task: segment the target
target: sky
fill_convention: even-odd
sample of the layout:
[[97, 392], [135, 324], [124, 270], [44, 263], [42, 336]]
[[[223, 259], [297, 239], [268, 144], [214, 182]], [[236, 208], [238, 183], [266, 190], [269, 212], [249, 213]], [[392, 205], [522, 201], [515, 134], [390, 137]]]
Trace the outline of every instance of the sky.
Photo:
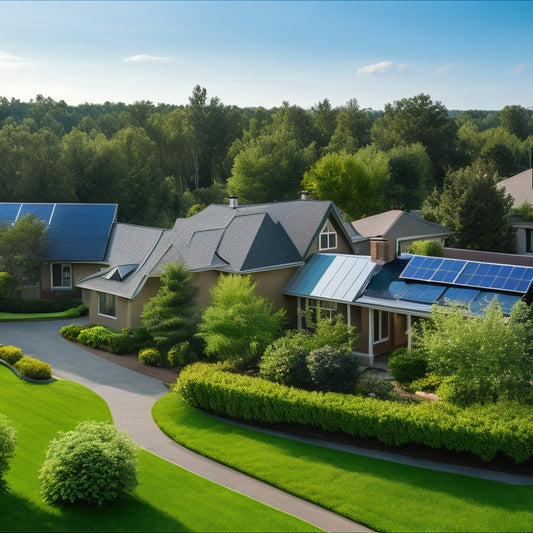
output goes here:
[[36, 2], [0, 0], [0, 96], [28, 102], [40, 94], [68, 104], [147, 101], [185, 106], [196, 84], [206, 88], [208, 98], [218, 97], [224, 105], [276, 107], [284, 102], [308, 109], [327, 98], [334, 108], [356, 99], [360, 108], [384, 109], [384, 105], [425, 92], [451, 110], [499, 110], [508, 104], [533, 108], [533, 1], [431, 1], [348, 1], [135, 1]]

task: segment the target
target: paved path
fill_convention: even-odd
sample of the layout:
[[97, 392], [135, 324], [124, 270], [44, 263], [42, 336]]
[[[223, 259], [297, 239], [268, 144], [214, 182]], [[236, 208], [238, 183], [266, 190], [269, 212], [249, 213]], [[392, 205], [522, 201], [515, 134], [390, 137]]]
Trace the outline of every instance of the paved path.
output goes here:
[[167, 387], [159, 380], [140, 374], [101, 358], [62, 338], [58, 332], [61, 326], [75, 322], [84, 323], [86, 319], [70, 320], [64, 321], [0, 322], [0, 343], [17, 345], [28, 355], [32, 355], [52, 365], [54, 376], [83, 384], [104, 398], [108, 404], [118, 428], [127, 430], [132, 439], [149, 451], [185, 469], [315, 525], [327, 531], [350, 532], [366, 532], [371, 531], [363, 526], [245, 475], [190, 451], [171, 440], [153, 422], [150, 409], [156, 400], [168, 392]]

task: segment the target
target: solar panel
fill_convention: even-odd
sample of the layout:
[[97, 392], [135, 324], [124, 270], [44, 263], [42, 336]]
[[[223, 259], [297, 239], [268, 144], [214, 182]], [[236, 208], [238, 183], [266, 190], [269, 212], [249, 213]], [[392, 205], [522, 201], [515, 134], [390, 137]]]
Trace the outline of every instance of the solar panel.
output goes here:
[[446, 287], [437, 285], [430, 285], [413, 283], [406, 292], [402, 295], [400, 299], [424, 303], [433, 303], [437, 301], [445, 291]]
[[55, 204], [30, 204], [24, 203], [21, 207], [18, 217], [18, 219], [28, 214], [32, 214], [38, 216], [40, 220], [41, 220], [47, 224], [49, 224], [51, 216], [55, 206]]
[[442, 303], [446, 305], [470, 305], [473, 301], [480, 293], [480, 291], [476, 289], [465, 288], [459, 287], [449, 287], [445, 292], [441, 299]]

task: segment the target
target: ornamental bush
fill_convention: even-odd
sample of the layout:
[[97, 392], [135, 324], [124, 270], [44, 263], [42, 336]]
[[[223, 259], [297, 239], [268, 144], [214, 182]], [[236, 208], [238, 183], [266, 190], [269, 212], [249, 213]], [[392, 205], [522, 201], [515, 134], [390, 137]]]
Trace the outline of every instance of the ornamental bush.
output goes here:
[[167, 356], [168, 364], [174, 368], [179, 367], [183, 367], [188, 364], [189, 360], [189, 350], [190, 344], [188, 341], [184, 341], [174, 346], [168, 351]]
[[5, 488], [7, 484], [4, 477], [9, 468], [9, 460], [13, 457], [17, 438], [17, 434], [13, 425], [6, 415], [0, 413], [0, 490]]
[[397, 349], [389, 356], [388, 363], [389, 370], [397, 381], [403, 384], [409, 384], [415, 380], [424, 377], [427, 371], [427, 361], [419, 352], [413, 351], [408, 351], [406, 347], [402, 347]]
[[15, 346], [11, 345], [0, 345], [0, 358], [9, 364], [13, 365], [23, 357], [23, 353], [21, 349]]
[[160, 366], [163, 361], [160, 353], [158, 349], [154, 348], [145, 348], [140, 351], [138, 355], [138, 361], [143, 364], [151, 366]]
[[104, 349], [109, 346], [109, 338], [114, 334], [107, 328], [103, 326], [96, 326], [82, 330], [78, 336], [77, 340], [81, 343], [90, 346], [90, 347]]
[[125, 493], [133, 491], [137, 485], [137, 446], [124, 431], [120, 431], [110, 422], [87, 421], [79, 424], [73, 431], [61, 433], [49, 443], [44, 462], [39, 474], [42, 498], [46, 503], [81, 502], [100, 505], [107, 501], [113, 501]]
[[27, 356], [23, 356], [19, 361], [14, 364], [16, 370], [25, 377], [38, 380], [47, 380], [52, 378], [52, 369], [50, 365], [32, 357]]
[[441, 257], [443, 256], [443, 248], [438, 242], [427, 240], [423, 241], [415, 241], [410, 245], [408, 249], [408, 253], [424, 256]]
[[349, 393], [354, 392], [355, 382], [360, 373], [357, 357], [350, 352], [340, 348], [333, 348], [329, 346], [325, 346], [322, 348], [314, 350], [306, 357], [307, 367], [309, 371], [310, 383], [316, 390]]
[[68, 339], [68, 340], [77, 341], [79, 335], [83, 330], [88, 329], [93, 326], [85, 325], [72, 324], [64, 326], [60, 329], [60, 334], [64, 337]]

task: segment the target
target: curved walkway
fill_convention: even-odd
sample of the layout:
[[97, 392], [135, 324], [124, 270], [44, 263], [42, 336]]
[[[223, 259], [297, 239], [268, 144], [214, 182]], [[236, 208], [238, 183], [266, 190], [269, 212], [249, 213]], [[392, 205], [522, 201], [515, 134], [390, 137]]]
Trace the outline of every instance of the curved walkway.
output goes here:
[[303, 520], [327, 531], [344, 532], [368, 532], [372, 530], [354, 522], [199, 455], [179, 445], [166, 436], [152, 420], [151, 409], [156, 400], [167, 393], [168, 389], [161, 381], [133, 371], [101, 358], [62, 338], [58, 332], [61, 326], [75, 322], [85, 323], [86, 319], [71, 320], [24, 322], [0, 322], [0, 343], [17, 345], [28, 355], [32, 355], [52, 365], [55, 376], [82, 384], [102, 396], [108, 404], [117, 427], [126, 430], [133, 440], [149, 451], [183, 468], [217, 483]]

